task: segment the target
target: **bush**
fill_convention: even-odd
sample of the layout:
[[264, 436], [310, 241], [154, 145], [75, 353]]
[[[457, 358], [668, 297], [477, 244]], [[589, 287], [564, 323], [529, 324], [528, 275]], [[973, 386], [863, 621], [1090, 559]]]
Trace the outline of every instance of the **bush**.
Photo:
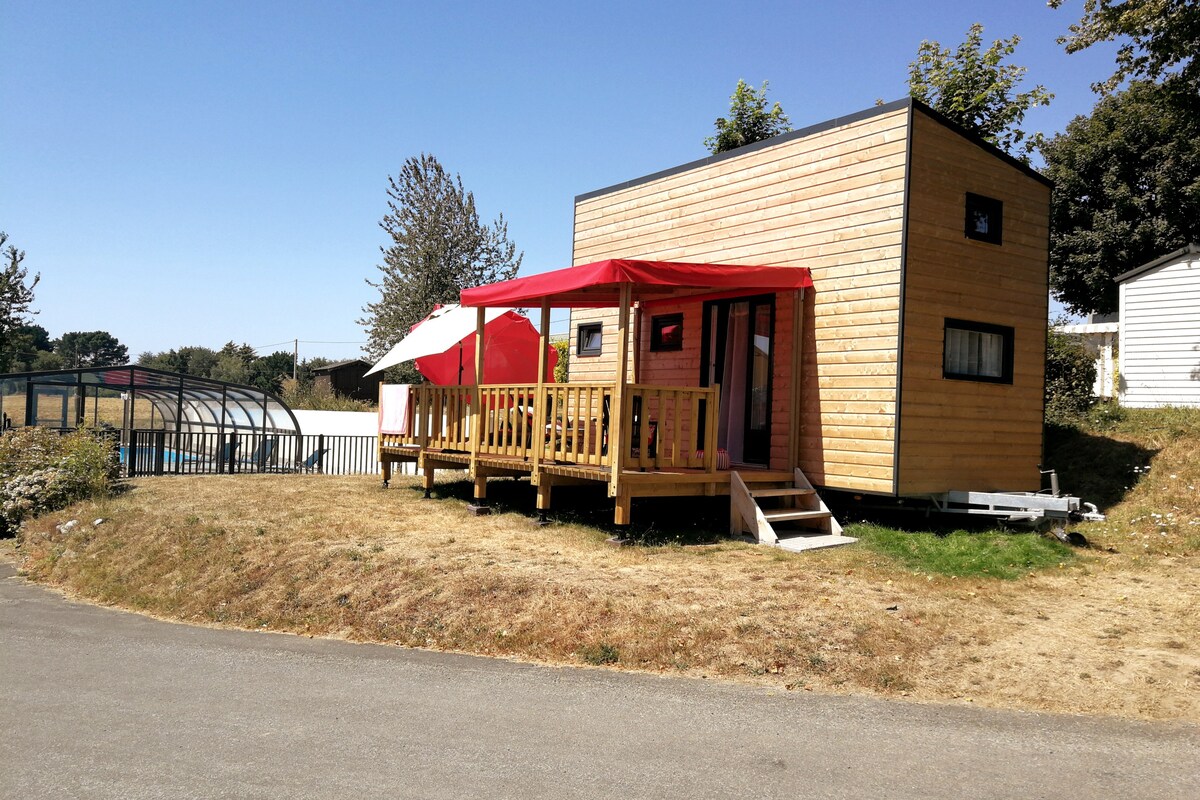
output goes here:
[[561, 384], [568, 382], [569, 374], [570, 348], [570, 343], [568, 339], [562, 339], [552, 343], [552, 345], [558, 353], [558, 359], [554, 371], [554, 381]]
[[352, 399], [337, 393], [330, 388], [327, 383], [311, 383], [307, 384], [291, 379], [284, 379], [279, 397], [292, 409], [338, 411], [373, 411], [377, 408], [368, 402]]
[[111, 494], [119, 482], [119, 459], [111, 438], [93, 430], [83, 429], [61, 435], [47, 428], [27, 427], [8, 431], [0, 436], [0, 536], [13, 536], [25, 519], [64, 507], [79, 500]]
[[1069, 425], [1078, 423], [1095, 401], [1093, 391], [1096, 375], [1094, 356], [1090, 354], [1079, 336], [1059, 332], [1050, 328], [1047, 339], [1045, 374], [1045, 419], [1047, 423]]

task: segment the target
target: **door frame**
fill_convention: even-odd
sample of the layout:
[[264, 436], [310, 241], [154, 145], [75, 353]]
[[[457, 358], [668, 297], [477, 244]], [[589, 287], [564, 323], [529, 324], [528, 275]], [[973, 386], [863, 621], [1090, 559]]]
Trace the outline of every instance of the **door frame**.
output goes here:
[[[770, 462], [770, 441], [773, 430], [774, 416], [772, 407], [774, 391], [774, 372], [777, 344], [776, 330], [777, 312], [777, 296], [773, 293], [704, 301], [702, 308], [700, 375], [700, 387], [711, 386], [709, 367], [713, 362], [712, 344], [712, 312], [714, 308], [725, 309], [725, 313], [717, 313], [717, 339], [722, 357], [728, 344], [728, 309], [733, 303], [749, 302], [750, 330], [747, 345], [747, 370], [752, 369], [754, 341], [753, 323], [756, 306], [766, 305], [769, 309], [771, 346], [768, 361], [765, 435], [762, 441], [754, 441], [753, 453], [749, 447], [750, 441], [748, 437], [752, 407], [750, 394], [753, 388], [750, 374], [747, 375], [745, 409], [742, 427], [744, 451], [742, 463], [767, 466]], [[724, 357], [715, 368], [717, 384], [723, 382]]]

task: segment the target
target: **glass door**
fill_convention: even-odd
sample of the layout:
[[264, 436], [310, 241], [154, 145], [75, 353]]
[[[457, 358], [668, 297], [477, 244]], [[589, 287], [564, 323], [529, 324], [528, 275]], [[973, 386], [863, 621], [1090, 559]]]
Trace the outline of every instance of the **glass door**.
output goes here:
[[710, 301], [705, 308], [702, 346], [701, 385], [721, 384], [721, 392], [718, 416], [718, 446], [727, 451], [732, 463], [763, 465], [769, 464], [771, 425], [771, 401], [773, 354], [774, 296], [762, 296], [748, 299]]

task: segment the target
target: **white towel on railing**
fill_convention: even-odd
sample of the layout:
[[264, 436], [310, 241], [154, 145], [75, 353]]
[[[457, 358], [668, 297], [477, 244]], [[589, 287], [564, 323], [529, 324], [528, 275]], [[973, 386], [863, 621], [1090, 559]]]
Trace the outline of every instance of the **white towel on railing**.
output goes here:
[[410, 385], [406, 384], [385, 384], [381, 386], [379, 412], [379, 430], [381, 434], [408, 435], [408, 428]]

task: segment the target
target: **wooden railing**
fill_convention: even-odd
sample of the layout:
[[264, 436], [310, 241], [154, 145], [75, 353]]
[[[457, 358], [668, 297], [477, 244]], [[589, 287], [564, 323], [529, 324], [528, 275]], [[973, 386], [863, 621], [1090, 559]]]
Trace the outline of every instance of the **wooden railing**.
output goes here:
[[[536, 384], [522, 385], [447, 386], [415, 385], [410, 388], [407, 435], [382, 435], [381, 446], [409, 446], [603, 467], [613, 464], [608, 439], [618, 425], [623, 433], [621, 469], [692, 468], [713, 472], [716, 468], [717, 409], [718, 387], [703, 388], [626, 385], [622, 413], [614, 414], [614, 385], [609, 383], [546, 384], [540, 405]], [[478, 443], [472, 442], [472, 427], [477, 424], [481, 432]], [[479, 397], [478, 419], [471, 408]]]
[[719, 387], [665, 387], [646, 385], [628, 385], [626, 391], [622, 417], [623, 433], [622, 440], [629, 443], [625, 455], [623, 468], [695, 468], [713, 472], [716, 468], [717, 413]]
[[438, 386], [421, 384], [410, 386], [407, 416], [407, 434], [383, 434], [380, 438], [381, 446], [417, 446], [437, 449], [470, 451], [470, 398], [475, 388], [467, 386]]
[[479, 387], [482, 415], [481, 425], [484, 435], [479, 444], [478, 453], [491, 455], [512, 456], [527, 458], [531, 455], [535, 437], [535, 402], [537, 386], [533, 384], [512, 386], [486, 385]]
[[611, 464], [608, 449], [608, 437], [614, 384], [590, 383], [567, 383], [546, 386], [545, 406], [546, 434], [539, 457], [548, 461], [561, 461], [588, 465], [607, 466]]

